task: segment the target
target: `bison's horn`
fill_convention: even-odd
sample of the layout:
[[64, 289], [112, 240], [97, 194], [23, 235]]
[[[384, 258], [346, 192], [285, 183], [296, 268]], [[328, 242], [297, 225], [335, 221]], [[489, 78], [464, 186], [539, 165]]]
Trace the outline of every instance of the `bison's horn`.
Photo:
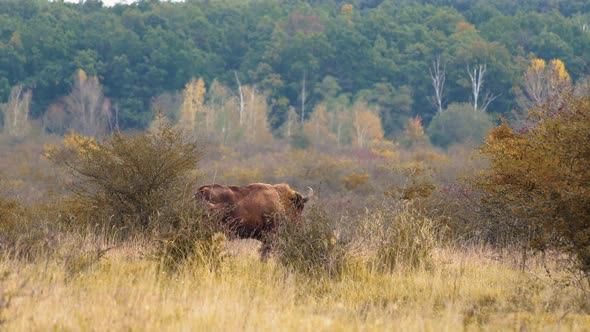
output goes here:
[[309, 191], [307, 195], [303, 197], [304, 201], [305, 202], [307, 202], [312, 196], [313, 198], [314, 193], [313, 189], [310, 187], [308, 187]]

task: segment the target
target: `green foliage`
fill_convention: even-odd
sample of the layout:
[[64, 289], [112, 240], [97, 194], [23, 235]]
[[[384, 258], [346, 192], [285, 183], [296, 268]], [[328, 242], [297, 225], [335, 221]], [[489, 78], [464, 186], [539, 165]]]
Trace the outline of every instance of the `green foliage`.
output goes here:
[[296, 133], [290, 137], [289, 144], [294, 148], [304, 150], [308, 148], [310, 146], [311, 142], [308, 136], [307, 136], [303, 133]]
[[39, 117], [53, 102], [70, 91], [72, 74], [79, 68], [100, 79], [106, 96], [116, 108], [118, 124], [123, 128], [148, 126], [149, 120], [148, 104], [162, 93], [181, 90], [191, 77], [203, 77], [207, 86], [215, 79], [234, 88], [234, 71], [238, 71], [244, 85], [255, 86], [268, 95], [273, 129], [279, 128], [286, 119], [289, 106], [299, 107], [304, 80], [307, 87], [306, 109], [313, 109], [320, 101], [329, 104], [341, 96], [371, 95], [370, 102], [378, 105], [386, 136], [393, 137], [410, 115], [419, 115], [428, 122], [434, 114], [429, 100], [433, 92], [428, 70], [437, 54], [448, 62], [444, 98], [451, 103], [467, 100], [470, 93], [465, 77], [465, 64], [486, 63], [489, 70], [485, 85], [492, 95], [499, 96], [490, 106], [492, 112], [507, 114], [514, 106], [514, 97], [509, 90], [518, 84], [529, 54], [548, 60], [557, 57], [563, 60], [572, 73], [584, 73], [584, 60], [590, 57], [588, 33], [584, 29], [590, 9], [579, 1], [539, 1], [511, 3], [505, 0], [464, 2], [460, 0], [423, 2], [409, 1], [394, 2], [374, 1], [348, 4], [345, 11], [335, 2], [325, 2], [214, 1], [204, 5], [198, 1], [151, 1], [108, 7], [95, 2], [72, 3], [39, 1], [3, 0], [0, 17], [0, 102], [4, 101], [11, 86], [23, 83], [33, 88], [32, 115]]
[[[590, 177], [590, 98], [563, 95], [558, 107], [547, 107], [536, 110], [531, 113], [536, 123], [518, 132], [514, 132], [505, 121], [501, 125], [490, 132], [481, 153], [490, 158], [490, 167], [474, 180], [475, 186], [485, 191], [484, 202], [490, 210], [500, 215], [510, 215], [523, 228], [531, 230], [531, 244], [538, 249], [544, 250], [551, 247], [556, 247], [569, 253], [574, 257], [580, 270], [590, 277], [590, 209], [590, 198], [588, 185]], [[550, 102], [546, 105], [555, 105]]]
[[273, 240], [273, 245], [280, 263], [301, 273], [312, 276], [326, 276], [339, 277], [346, 265], [348, 252], [346, 244], [337, 237], [331, 221], [325, 210], [315, 204], [310, 206], [300, 222], [283, 222]]
[[427, 129], [427, 133], [434, 144], [443, 147], [447, 147], [453, 144], [467, 143], [478, 144], [484, 141], [486, 132], [492, 128], [494, 124], [491, 116], [484, 112], [476, 111], [468, 104], [450, 104], [447, 109], [435, 115]]
[[162, 127], [154, 131], [142, 132], [134, 135], [116, 134], [102, 142], [72, 134], [66, 137], [62, 146], [49, 148], [45, 156], [65, 170], [73, 179], [70, 188], [74, 194], [70, 199], [71, 217], [76, 222], [106, 223], [110, 227], [146, 227], [151, 221], [165, 224], [178, 222], [178, 211], [187, 199], [191, 199], [190, 188], [185, 185], [190, 182], [189, 173], [194, 170], [202, 155], [202, 150], [196, 142], [185, 139], [180, 131], [169, 127]]

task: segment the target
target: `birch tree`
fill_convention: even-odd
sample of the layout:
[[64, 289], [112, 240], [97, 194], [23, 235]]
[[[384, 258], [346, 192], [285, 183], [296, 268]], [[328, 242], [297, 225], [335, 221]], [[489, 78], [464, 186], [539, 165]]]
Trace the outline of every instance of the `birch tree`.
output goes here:
[[301, 118], [300, 122], [303, 127], [305, 116], [305, 112], [306, 92], [306, 74], [304, 70], [302, 83], [301, 100]]
[[305, 134], [312, 139], [312, 141], [316, 143], [320, 142], [327, 143], [331, 143], [336, 142], [337, 138], [335, 134], [330, 130], [330, 123], [332, 122], [331, 118], [332, 114], [328, 113], [326, 105], [322, 103], [317, 105], [314, 110], [311, 114], [309, 120], [305, 123], [304, 130]]
[[[487, 69], [487, 65], [479, 65], [474, 68], [472, 72], [469, 65], [467, 65], [467, 72], [469, 76], [472, 90], [472, 100], [473, 110], [476, 112], [480, 110], [485, 111], [489, 105], [489, 104], [498, 97], [493, 95], [487, 91], [482, 97], [482, 88], [484, 81], [484, 77]], [[480, 107], [479, 101], [481, 95], [482, 101]]]
[[239, 129], [239, 118], [235, 111], [239, 104], [234, 96], [227, 87], [214, 80], [207, 94], [207, 102], [206, 106], [208, 111], [211, 115], [212, 121], [211, 134], [212, 138], [216, 140], [222, 145], [224, 145], [229, 142], [235, 133], [236, 129]]
[[353, 108], [354, 119], [353, 122], [355, 133], [354, 139], [357, 146], [358, 147], [363, 149], [370, 140], [379, 139], [383, 139], [383, 131], [379, 117], [363, 103], [356, 103]]
[[290, 106], [287, 114], [287, 118], [283, 126], [285, 138], [289, 139], [290, 138], [296, 133], [298, 127], [297, 124], [298, 123], [297, 114], [294, 108]]
[[429, 70], [434, 90], [434, 103], [436, 107], [438, 112], [442, 112], [442, 106], [443, 102], [442, 99], [445, 81], [446, 75], [446, 69], [444, 65], [441, 66], [441, 59], [440, 55], [437, 55], [436, 59], [433, 61], [432, 66]]
[[236, 71], [234, 71], [234, 74], [238, 85], [239, 99], [240, 100], [239, 107], [239, 125], [242, 126], [243, 122], [243, 116], [245, 108], [244, 94], [243, 91], [241, 83], [238, 77], [238, 75]]
[[183, 100], [180, 111], [179, 126], [191, 133], [194, 133], [197, 129], [197, 113], [205, 113], [204, 102], [205, 93], [206, 91], [204, 82], [202, 78], [197, 79], [192, 78], [186, 85], [183, 91]]
[[9, 136], [14, 137], [23, 137], [30, 131], [29, 108], [32, 96], [32, 92], [21, 84], [20, 84], [13, 87], [10, 94], [8, 102], [5, 104], [0, 105], [0, 109], [3, 114], [4, 125], [3, 132]]
[[94, 76], [88, 77], [83, 69], [79, 69], [74, 78], [74, 85], [70, 94], [64, 98], [64, 103], [65, 111], [70, 121], [69, 128], [74, 130], [85, 136], [95, 137], [105, 134], [109, 131], [112, 131], [111, 119], [110, 100], [104, 97], [98, 78]]
[[266, 102], [267, 96], [262, 93], [254, 86], [246, 86], [242, 88], [247, 100], [245, 107], [246, 111], [244, 117], [245, 138], [248, 143], [259, 143], [264, 144], [269, 143], [272, 139], [272, 134], [271, 134], [267, 119], [268, 107]]
[[533, 108], [539, 108], [551, 100], [556, 101], [560, 97], [570, 90], [573, 86], [571, 78], [565, 67], [564, 63], [558, 59], [552, 59], [548, 65], [544, 59], [533, 58], [523, 76], [523, 82], [519, 94], [518, 101], [521, 107], [526, 110]]

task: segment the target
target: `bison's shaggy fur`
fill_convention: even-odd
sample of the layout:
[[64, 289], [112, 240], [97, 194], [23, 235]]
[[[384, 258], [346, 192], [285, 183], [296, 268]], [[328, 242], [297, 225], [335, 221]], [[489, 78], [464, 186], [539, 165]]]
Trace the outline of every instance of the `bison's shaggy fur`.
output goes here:
[[212, 213], [221, 215], [224, 222], [241, 238], [252, 238], [260, 240], [267, 244], [268, 235], [275, 230], [278, 224], [284, 220], [290, 222], [299, 222], [305, 204], [313, 194], [313, 189], [306, 197], [294, 190], [287, 184], [276, 184], [254, 183], [246, 186], [236, 186], [216, 184], [209, 184], [199, 187], [195, 195], [196, 199], [206, 205]]

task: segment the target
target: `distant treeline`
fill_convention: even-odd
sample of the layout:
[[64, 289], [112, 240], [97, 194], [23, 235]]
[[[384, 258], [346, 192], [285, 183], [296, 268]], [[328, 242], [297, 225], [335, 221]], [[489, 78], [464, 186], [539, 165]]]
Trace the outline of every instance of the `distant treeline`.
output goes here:
[[[351, 104], [360, 99], [377, 107], [386, 136], [395, 134], [410, 117], [419, 116], [427, 122], [441, 109], [452, 103], [473, 103], [472, 76], [481, 77], [480, 95], [489, 97], [488, 113], [508, 114], [517, 104], [517, 87], [522, 85], [523, 75], [533, 58], [548, 60], [561, 59], [575, 83], [588, 75], [590, 63], [590, 3], [586, 0], [436, 0], [408, 1], [355, 0], [349, 1], [319, 0], [192, 0], [176, 3], [153, 0], [139, 1], [130, 5], [103, 6], [101, 1], [87, 0], [77, 4], [43, 0], [0, 0], [0, 103], [6, 102], [13, 87], [21, 84], [32, 93], [31, 114], [40, 119], [50, 107], [73, 90], [78, 69], [82, 69], [88, 77], [97, 77], [105, 96], [116, 111], [119, 125], [124, 128], [144, 128], [153, 120], [154, 112], [150, 106], [155, 98], [167, 92], [181, 91], [192, 78], [203, 78], [207, 88], [216, 80], [238, 93], [238, 84], [249, 85], [265, 93], [269, 107], [269, 125], [274, 130], [287, 121], [291, 109], [307, 119], [316, 105], [327, 100]], [[444, 81], [438, 105], [433, 83], [438, 73]]]

